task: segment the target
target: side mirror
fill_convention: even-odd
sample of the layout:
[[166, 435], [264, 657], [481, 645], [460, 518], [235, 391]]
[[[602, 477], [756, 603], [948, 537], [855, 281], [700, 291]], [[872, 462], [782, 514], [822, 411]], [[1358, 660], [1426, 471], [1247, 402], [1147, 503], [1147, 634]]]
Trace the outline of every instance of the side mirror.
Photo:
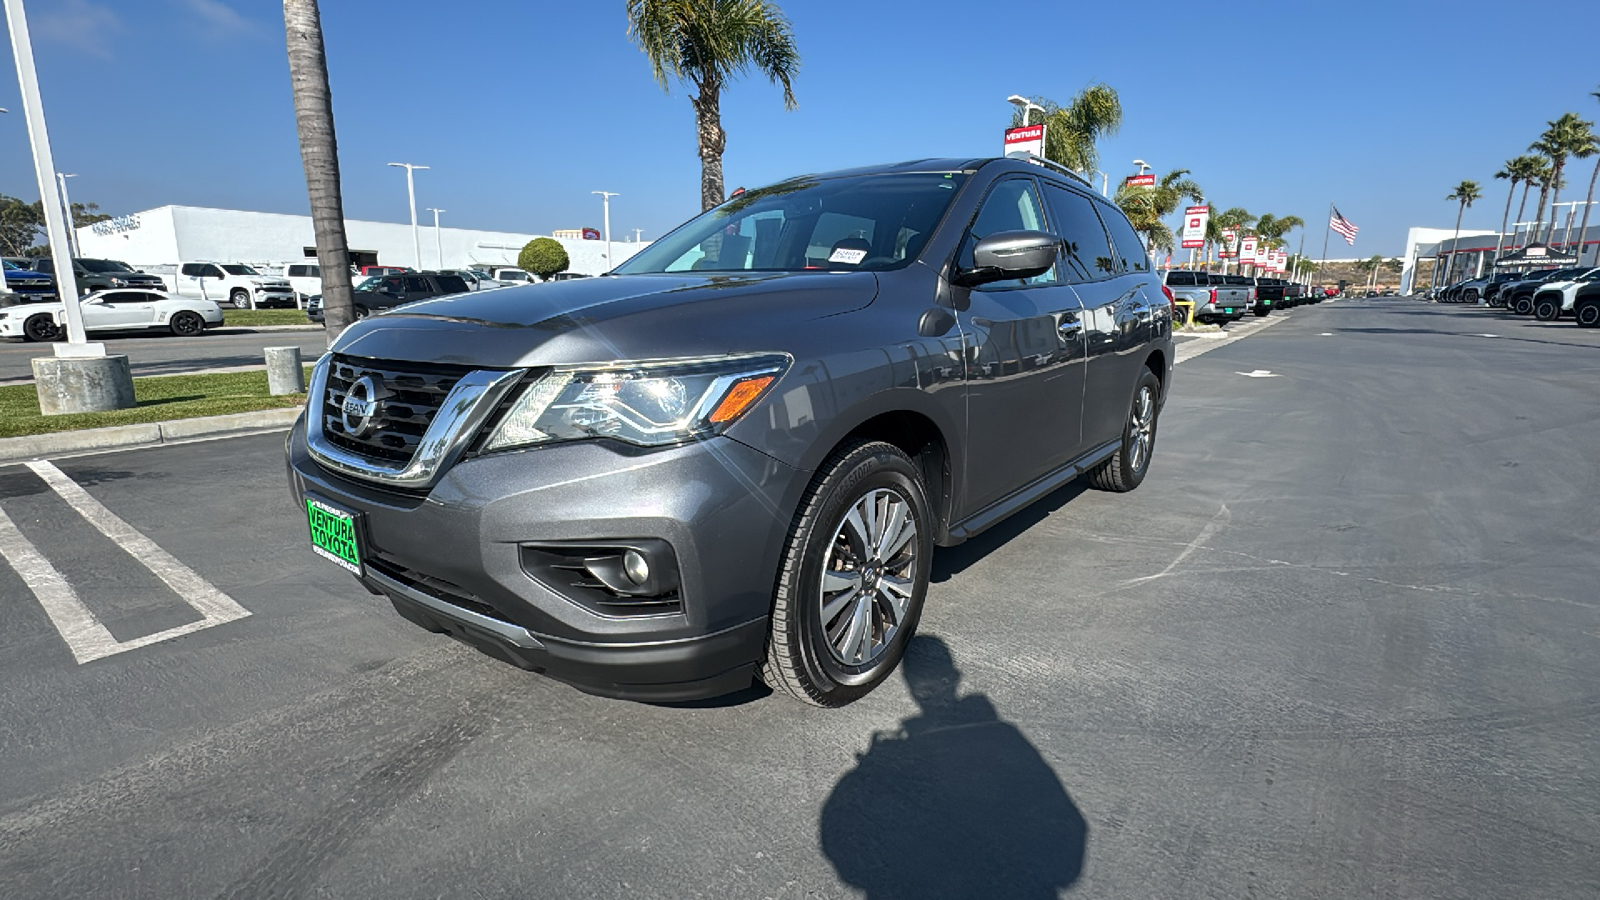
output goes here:
[[980, 240], [973, 250], [973, 268], [958, 271], [955, 281], [964, 286], [971, 287], [1002, 280], [1031, 278], [1047, 272], [1055, 262], [1060, 251], [1061, 239], [1049, 233], [1037, 231], [1010, 231], [993, 234]]

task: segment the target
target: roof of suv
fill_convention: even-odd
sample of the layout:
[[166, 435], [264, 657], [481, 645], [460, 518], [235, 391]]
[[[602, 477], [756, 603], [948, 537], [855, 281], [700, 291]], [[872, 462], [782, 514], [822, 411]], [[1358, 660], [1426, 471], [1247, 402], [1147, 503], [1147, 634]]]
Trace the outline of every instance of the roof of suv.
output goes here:
[[1087, 181], [1056, 163], [1048, 161], [1040, 163], [1018, 157], [980, 157], [976, 158], [929, 158], [822, 172], [800, 177], [814, 177], [825, 176], [830, 178], [920, 172], [973, 172], [991, 165], [998, 165], [1018, 171], [1037, 173], [1042, 170], [1065, 178], [1082, 186], [1089, 186]]

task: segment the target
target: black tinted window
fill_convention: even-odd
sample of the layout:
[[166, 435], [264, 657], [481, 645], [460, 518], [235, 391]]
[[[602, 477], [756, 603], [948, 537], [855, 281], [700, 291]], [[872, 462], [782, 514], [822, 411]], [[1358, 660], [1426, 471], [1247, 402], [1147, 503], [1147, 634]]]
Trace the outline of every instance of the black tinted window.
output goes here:
[[1110, 251], [1109, 241], [1091, 200], [1073, 191], [1045, 181], [1045, 190], [1052, 216], [1053, 232], [1062, 238], [1063, 247], [1058, 267], [1064, 280], [1077, 282], [1097, 280], [1115, 274], [1115, 266]]
[[53, 260], [46, 258], [41, 258], [34, 262], [34, 270], [42, 273], [53, 274]]
[[201, 273], [202, 265], [195, 263], [186, 263], [181, 266], [180, 273], [185, 276], [193, 277], [197, 276]]
[[1125, 272], [1148, 272], [1150, 268], [1149, 261], [1138, 235], [1122, 213], [1107, 204], [1099, 203], [1099, 210], [1112, 240], [1112, 244], [1119, 263], [1119, 270]]
[[403, 279], [403, 289], [405, 293], [421, 293], [430, 291], [430, 286], [425, 278], [417, 276], [405, 276]]
[[1172, 271], [1167, 273], [1165, 283], [1170, 286], [1195, 286], [1204, 282], [1197, 280], [1196, 273], [1184, 271]]
[[[960, 256], [960, 267], [969, 269], [973, 264], [974, 249], [978, 241], [993, 234], [1015, 231], [1046, 231], [1046, 223], [1039, 197], [1032, 178], [1021, 177], [1002, 180], [991, 190], [971, 227]], [[1001, 281], [981, 286], [978, 290], [993, 289], [1054, 282], [1056, 273], [1052, 270], [1030, 279]]]
[[434, 278], [440, 293], [463, 293], [469, 290], [468, 286], [462, 277], [455, 275], [441, 275]]

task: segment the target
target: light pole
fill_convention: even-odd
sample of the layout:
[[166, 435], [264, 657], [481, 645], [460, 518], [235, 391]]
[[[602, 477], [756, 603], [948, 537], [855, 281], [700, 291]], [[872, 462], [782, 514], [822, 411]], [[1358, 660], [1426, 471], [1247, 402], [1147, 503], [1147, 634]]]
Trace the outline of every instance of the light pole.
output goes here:
[[611, 238], [609, 220], [609, 202], [612, 197], [621, 195], [615, 192], [599, 191], [591, 191], [592, 194], [602, 195], [603, 201], [603, 207], [604, 239], [606, 243], [606, 271], [609, 272], [613, 268]]
[[1134, 165], [1139, 166], [1139, 175], [1144, 175], [1147, 169], [1154, 168], [1141, 159], [1136, 159], [1132, 161]]
[[1023, 126], [1026, 127], [1031, 124], [1030, 117], [1030, 111], [1037, 110], [1042, 113], [1047, 112], [1043, 107], [1033, 103], [1020, 95], [1013, 94], [1007, 98], [1008, 102], [1018, 107], [1023, 112]]
[[422, 268], [420, 253], [420, 242], [415, 201], [413, 171], [420, 169], [428, 169], [428, 166], [405, 163], [391, 163], [387, 166], [405, 168], [406, 172], [412, 233], [413, 237], [415, 263], [418, 270]]
[[56, 176], [59, 187], [66, 225], [69, 251], [73, 257], [79, 256], [80, 252], [76, 244], [75, 225], [72, 214], [71, 205], [66, 184], [66, 178], [77, 177], [76, 174], [65, 174], [57, 172]]
[[447, 210], [435, 208], [426, 208], [434, 214], [434, 225], [436, 237], [436, 251], [439, 269], [443, 271], [442, 240], [440, 229], [439, 214]]
[[637, 228], [632, 230], [635, 232], [635, 243], [642, 243], [642, 229]]
[[1099, 174], [1102, 178], [1102, 197], [1108, 197], [1108, 187], [1109, 177], [1107, 173], [1096, 169], [1096, 174]]

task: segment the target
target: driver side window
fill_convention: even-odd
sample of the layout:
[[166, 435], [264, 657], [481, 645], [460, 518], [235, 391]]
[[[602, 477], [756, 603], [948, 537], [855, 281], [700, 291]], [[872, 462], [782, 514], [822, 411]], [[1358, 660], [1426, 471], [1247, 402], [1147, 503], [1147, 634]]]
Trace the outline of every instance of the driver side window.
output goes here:
[[[971, 227], [960, 257], [960, 265], [967, 268], [972, 265], [973, 249], [978, 241], [993, 234], [1009, 231], [1047, 231], [1039, 195], [1031, 178], [1019, 177], [1006, 179], [997, 184], [986, 199]], [[1002, 281], [979, 286], [974, 290], [998, 290], [1055, 283], [1057, 275], [1053, 269], [1033, 278]]]

